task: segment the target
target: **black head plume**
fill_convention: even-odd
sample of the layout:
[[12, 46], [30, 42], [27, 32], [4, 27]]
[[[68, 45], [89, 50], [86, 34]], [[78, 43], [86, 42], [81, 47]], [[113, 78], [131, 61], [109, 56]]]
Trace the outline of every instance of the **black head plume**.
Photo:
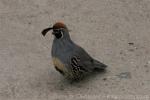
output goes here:
[[43, 36], [45, 36], [47, 32], [53, 29], [54, 28], [47, 28], [45, 29], [41, 32]]

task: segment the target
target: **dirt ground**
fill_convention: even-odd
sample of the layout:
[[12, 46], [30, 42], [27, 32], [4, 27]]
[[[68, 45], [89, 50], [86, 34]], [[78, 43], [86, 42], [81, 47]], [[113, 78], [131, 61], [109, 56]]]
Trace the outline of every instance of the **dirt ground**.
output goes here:
[[[0, 100], [72, 100], [150, 100], [150, 0], [0, 0]], [[53, 25], [56, 21], [63, 21], [68, 26], [72, 40], [84, 48], [93, 57], [108, 65], [107, 72], [95, 75], [82, 81], [75, 83], [70, 83], [54, 69], [51, 59], [51, 48], [53, 37], [49, 32], [45, 38], [40, 34], [43, 29]]]

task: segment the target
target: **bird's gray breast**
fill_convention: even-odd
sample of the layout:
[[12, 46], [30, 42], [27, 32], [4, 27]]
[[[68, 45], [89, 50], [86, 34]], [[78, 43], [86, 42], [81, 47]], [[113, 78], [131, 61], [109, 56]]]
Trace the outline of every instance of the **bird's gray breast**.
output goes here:
[[59, 59], [62, 63], [67, 64], [69, 61], [71, 56], [72, 56], [74, 49], [73, 50], [74, 47], [72, 46], [74, 45], [68, 42], [60, 41], [62, 42], [58, 41], [53, 41], [52, 50], [51, 54], [52, 52], [52, 57], [55, 57]]

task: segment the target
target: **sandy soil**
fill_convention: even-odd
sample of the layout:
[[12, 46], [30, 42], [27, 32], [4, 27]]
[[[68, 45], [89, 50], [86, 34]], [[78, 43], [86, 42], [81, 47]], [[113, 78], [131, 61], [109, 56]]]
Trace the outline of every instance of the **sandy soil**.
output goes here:
[[[140, 100], [150, 100], [150, 26], [150, 0], [0, 0], [0, 100], [64, 100], [68, 99], [73, 100], [120, 100], [131, 100], [135, 99]], [[57, 72], [55, 70], [51, 61], [51, 48], [53, 37], [50, 33], [44, 38], [41, 34], [42, 29], [54, 24], [57, 21], [62, 21], [66, 23], [70, 30], [72, 39], [88, 51], [90, 55], [91, 55], [109, 66], [106, 73], [93, 76], [80, 82], [71, 84], [66, 80]]]

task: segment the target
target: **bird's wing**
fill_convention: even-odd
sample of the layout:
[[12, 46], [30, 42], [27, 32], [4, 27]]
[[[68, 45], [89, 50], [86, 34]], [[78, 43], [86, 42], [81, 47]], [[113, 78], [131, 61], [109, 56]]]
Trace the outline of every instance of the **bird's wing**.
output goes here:
[[74, 70], [80, 70], [86, 72], [91, 72], [95, 69], [105, 69], [107, 66], [100, 62], [92, 58], [83, 48], [79, 47], [77, 47], [79, 48], [75, 50], [71, 58], [70, 63], [73, 69], [74, 67]]

